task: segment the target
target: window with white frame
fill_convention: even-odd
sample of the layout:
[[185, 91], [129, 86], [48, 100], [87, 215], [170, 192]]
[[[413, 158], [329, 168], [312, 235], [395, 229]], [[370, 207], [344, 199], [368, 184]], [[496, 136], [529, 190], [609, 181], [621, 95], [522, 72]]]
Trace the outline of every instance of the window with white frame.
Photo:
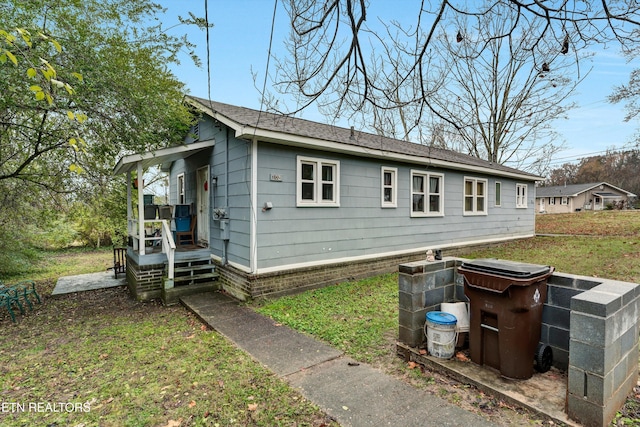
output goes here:
[[516, 208], [527, 208], [527, 188], [528, 188], [527, 184], [516, 184]]
[[443, 175], [439, 174], [429, 173], [421, 171], [411, 171], [411, 185], [412, 203], [411, 216], [443, 216]]
[[549, 205], [555, 205], [555, 197], [550, 197], [549, 200]]
[[464, 182], [464, 215], [487, 215], [487, 198], [486, 196], [487, 180], [483, 179], [471, 178], [465, 177]]
[[381, 167], [381, 207], [386, 208], [393, 208], [397, 207], [397, 168]]
[[318, 206], [335, 207], [339, 206], [339, 172], [340, 161], [303, 157], [299, 156], [297, 159], [297, 206]]
[[564, 196], [566, 197], [562, 197], [561, 202], [562, 205], [568, 205], [568, 197]]
[[495, 181], [495, 205], [496, 207], [500, 207], [501, 205], [501, 182], [497, 181], [496, 183]]
[[186, 202], [185, 187], [185, 176], [184, 174], [181, 174], [177, 175], [177, 204], [185, 204]]

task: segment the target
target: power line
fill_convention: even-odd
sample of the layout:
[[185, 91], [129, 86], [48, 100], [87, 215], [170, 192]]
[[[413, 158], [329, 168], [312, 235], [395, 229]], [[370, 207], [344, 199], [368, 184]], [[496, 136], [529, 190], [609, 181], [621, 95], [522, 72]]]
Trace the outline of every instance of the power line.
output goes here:
[[207, 63], [207, 95], [209, 103], [209, 106], [212, 110], [211, 91], [211, 78], [210, 55], [210, 45], [209, 32], [208, 9], [208, 0], [204, 0], [205, 12], [206, 35]]
[[256, 129], [253, 131], [257, 130], [257, 126], [259, 122], [261, 113], [262, 113], [264, 107], [266, 86], [268, 77], [268, 72], [270, 63], [270, 59], [272, 54], [272, 48], [274, 32], [277, 9], [278, 0], [274, 0], [274, 7], [272, 17], [270, 34], [268, 51], [268, 55], [266, 64], [261, 96], [260, 108], [259, 110], [258, 121], [256, 124]]

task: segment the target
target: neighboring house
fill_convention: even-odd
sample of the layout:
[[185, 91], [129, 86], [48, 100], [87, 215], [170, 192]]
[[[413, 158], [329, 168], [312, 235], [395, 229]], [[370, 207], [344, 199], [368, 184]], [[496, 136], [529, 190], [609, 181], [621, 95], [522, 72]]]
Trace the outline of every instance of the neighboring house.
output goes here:
[[[145, 167], [160, 163], [170, 174], [170, 204], [189, 205], [196, 221], [196, 247], [189, 249], [180, 245], [173, 251], [169, 220], [155, 227], [164, 230], [149, 237], [150, 220], [138, 223], [130, 194], [129, 203], [131, 244], [128, 253], [128, 282], [137, 298], [166, 297], [178, 287], [178, 270], [183, 271], [185, 266], [168, 271], [180, 262], [197, 264], [206, 258], [212, 260], [219, 286], [239, 298], [281, 294], [395, 270], [400, 263], [423, 258], [427, 249], [446, 249], [534, 236], [535, 219], [535, 182], [542, 177], [447, 150], [416, 144], [306, 120], [249, 109], [187, 96], [185, 100], [203, 115], [182, 145], [139, 155], [125, 156], [116, 164], [115, 173], [141, 174]], [[140, 243], [151, 239], [160, 242], [153, 252]], [[137, 212], [143, 209], [143, 196], [139, 193]]]
[[536, 190], [536, 201], [537, 211], [541, 213], [563, 213], [576, 212], [586, 210], [602, 210], [612, 208], [628, 208], [630, 205], [630, 200], [637, 196], [632, 193], [604, 182], [597, 183], [577, 184], [560, 186], [544, 187], [538, 187]]

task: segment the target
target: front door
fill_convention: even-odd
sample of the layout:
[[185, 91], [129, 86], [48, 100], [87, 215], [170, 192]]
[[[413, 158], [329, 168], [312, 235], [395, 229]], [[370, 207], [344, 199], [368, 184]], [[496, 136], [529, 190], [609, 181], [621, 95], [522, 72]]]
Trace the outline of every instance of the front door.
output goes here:
[[197, 226], [197, 236], [198, 244], [207, 247], [209, 243], [209, 189], [210, 185], [209, 180], [209, 167], [208, 165], [197, 170], [197, 197], [196, 204]]

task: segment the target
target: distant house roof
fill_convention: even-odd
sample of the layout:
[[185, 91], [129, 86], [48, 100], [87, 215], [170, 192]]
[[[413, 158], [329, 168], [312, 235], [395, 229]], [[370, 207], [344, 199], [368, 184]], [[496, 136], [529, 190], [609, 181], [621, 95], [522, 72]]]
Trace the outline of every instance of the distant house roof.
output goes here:
[[425, 165], [439, 166], [462, 170], [505, 176], [532, 181], [544, 179], [539, 176], [502, 165], [493, 163], [471, 156], [440, 148], [433, 147], [390, 138], [378, 135], [316, 122], [284, 115], [264, 112], [186, 95], [186, 101], [203, 112], [233, 129], [237, 138], [250, 139], [255, 138], [259, 140], [326, 151], [355, 154], [360, 156], [382, 158]]
[[[594, 189], [599, 189], [600, 185], [611, 187], [625, 194], [629, 197], [635, 197], [636, 195], [632, 193], [604, 182], [596, 182], [598, 183], [576, 184], [561, 186], [540, 187], [536, 188], [536, 198], [547, 197], [574, 197], [584, 192]], [[609, 195], [611, 193], [601, 193]]]

